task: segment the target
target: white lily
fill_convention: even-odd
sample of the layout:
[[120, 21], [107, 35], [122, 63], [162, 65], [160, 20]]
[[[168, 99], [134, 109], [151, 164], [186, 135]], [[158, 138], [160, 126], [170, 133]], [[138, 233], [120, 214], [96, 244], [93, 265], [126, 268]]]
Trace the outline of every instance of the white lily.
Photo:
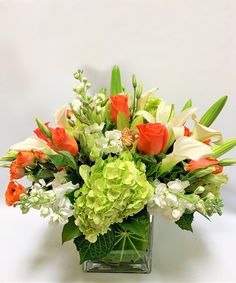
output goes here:
[[10, 150], [17, 151], [27, 151], [34, 150], [41, 151], [45, 152], [51, 150], [50, 148], [45, 141], [41, 139], [36, 136], [31, 136], [22, 142], [15, 144], [10, 147]]
[[211, 147], [199, 141], [198, 141], [191, 137], [190, 137], [183, 136], [178, 138], [174, 144], [173, 151], [173, 152], [166, 156], [166, 158], [162, 160], [162, 161], [159, 172], [159, 176], [168, 171], [172, 168], [178, 163], [184, 160], [185, 159], [198, 160], [213, 153]]
[[56, 125], [59, 127], [66, 128], [68, 127], [68, 122], [66, 116], [67, 104], [64, 104], [62, 107], [57, 110], [54, 116]]
[[192, 115], [192, 117], [195, 123], [195, 126], [192, 133], [192, 138], [193, 138], [199, 141], [203, 141], [209, 139], [214, 138], [216, 139], [215, 143], [218, 144], [222, 144], [223, 138], [221, 132], [215, 130], [202, 125], [199, 123], [196, 115]]

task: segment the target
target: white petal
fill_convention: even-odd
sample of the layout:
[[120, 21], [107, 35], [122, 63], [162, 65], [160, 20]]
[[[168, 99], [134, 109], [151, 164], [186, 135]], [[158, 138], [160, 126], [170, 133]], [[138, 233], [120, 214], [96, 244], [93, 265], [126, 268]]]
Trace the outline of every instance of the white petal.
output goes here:
[[195, 126], [192, 135], [192, 137], [196, 139], [196, 140], [203, 141], [208, 139], [217, 138], [216, 143], [221, 144], [223, 139], [222, 136], [221, 132], [215, 130], [204, 126], [199, 123], [197, 119], [196, 115], [193, 115], [193, 119], [195, 122]]
[[198, 160], [202, 158], [211, 154], [212, 154], [213, 151], [212, 151], [211, 147], [190, 137], [183, 136], [183, 137], [178, 138], [174, 144], [173, 153], [176, 156], [183, 157], [184, 160], [186, 158], [194, 160]]
[[197, 108], [195, 107], [190, 107], [174, 117], [172, 121], [173, 128], [174, 127], [180, 127], [184, 125], [188, 119], [189, 118], [197, 111]]
[[47, 144], [44, 140], [41, 139], [36, 136], [31, 136], [24, 141], [16, 144], [10, 147], [11, 150], [18, 151], [28, 151], [32, 150], [43, 151], [49, 149], [49, 148]]
[[59, 127], [65, 128], [68, 127], [68, 124], [66, 116], [66, 112], [68, 105], [66, 104], [64, 104], [61, 108], [57, 110], [54, 116], [56, 125]]
[[170, 122], [171, 119], [173, 114], [174, 114], [173, 109], [173, 105], [169, 105], [162, 101], [158, 106], [156, 114], [156, 122], [158, 123], [162, 123], [166, 124]]
[[150, 123], [155, 123], [155, 119], [154, 119], [153, 115], [148, 112], [143, 110], [140, 110], [136, 112], [135, 115], [136, 116], [141, 116], [145, 119]]

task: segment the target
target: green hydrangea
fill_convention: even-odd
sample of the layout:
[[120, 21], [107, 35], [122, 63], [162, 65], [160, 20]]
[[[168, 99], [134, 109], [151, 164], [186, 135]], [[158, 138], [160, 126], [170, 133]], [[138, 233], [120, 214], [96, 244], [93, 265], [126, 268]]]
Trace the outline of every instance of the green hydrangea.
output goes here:
[[150, 113], [155, 117], [156, 116], [156, 112], [159, 104], [160, 104], [161, 100], [153, 95], [150, 95], [146, 103], [144, 110], [149, 112]]
[[80, 174], [84, 180], [84, 184], [81, 189], [77, 191], [78, 197], [75, 203], [74, 215], [76, 219], [75, 222], [88, 241], [92, 242], [96, 242], [98, 234], [105, 234], [108, 230], [110, 225], [117, 223], [121, 223], [126, 217], [131, 216], [141, 211], [152, 196], [153, 192], [153, 188], [147, 180], [145, 173], [145, 165], [141, 162], [137, 164], [123, 153], [120, 157], [110, 157], [106, 160], [99, 159], [92, 167], [83, 164], [80, 168]]

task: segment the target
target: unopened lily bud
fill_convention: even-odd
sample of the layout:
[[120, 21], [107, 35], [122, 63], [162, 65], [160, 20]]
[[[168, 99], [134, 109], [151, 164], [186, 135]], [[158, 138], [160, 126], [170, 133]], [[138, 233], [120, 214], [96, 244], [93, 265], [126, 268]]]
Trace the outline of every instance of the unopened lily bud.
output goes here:
[[44, 124], [40, 119], [36, 118], [36, 122], [39, 128], [46, 137], [51, 139], [52, 138], [52, 134], [50, 130], [47, 125]]
[[140, 82], [137, 87], [136, 96], [137, 99], [140, 99], [142, 94], [143, 88], [142, 83]]
[[137, 86], [137, 84], [136, 77], [133, 73], [132, 78], [132, 83], [134, 90]]

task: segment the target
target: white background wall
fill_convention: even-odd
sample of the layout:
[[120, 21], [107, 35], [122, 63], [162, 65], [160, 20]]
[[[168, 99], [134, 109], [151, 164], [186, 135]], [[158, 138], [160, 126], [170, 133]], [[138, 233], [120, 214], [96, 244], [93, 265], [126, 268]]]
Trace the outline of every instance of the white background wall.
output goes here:
[[[192, 98], [195, 105], [199, 106], [199, 115], [222, 95], [229, 95], [228, 105], [213, 127], [223, 131], [225, 138], [235, 137], [236, 81], [235, 75], [236, 59], [236, 1], [232, 0], [154, 0], [102, 0], [98, 1], [62, 0], [0, 0], [0, 134], [1, 140], [0, 155], [3, 155], [9, 146], [28, 137], [35, 127], [34, 117], [39, 117], [44, 120], [51, 120], [56, 109], [73, 98], [72, 89], [75, 83], [71, 74], [78, 68], [83, 67], [86, 74], [95, 87], [109, 86], [111, 65], [118, 64], [121, 68], [124, 82], [130, 87], [130, 77], [133, 72], [142, 80], [146, 89], [156, 86], [160, 88], [159, 95], [171, 103], [175, 103], [179, 109], [188, 98]], [[230, 181], [224, 189], [223, 195], [225, 199], [225, 215], [214, 219], [212, 224], [201, 218], [197, 218], [193, 235], [181, 231], [161, 218], [156, 227], [157, 232], [154, 244], [154, 269], [152, 274], [147, 276], [110, 275], [87, 275], [81, 274], [76, 253], [72, 244], [60, 247], [60, 228], [48, 228], [45, 221], [40, 221], [36, 212], [23, 217], [17, 209], [5, 207], [3, 203], [3, 195], [8, 182], [8, 173], [0, 169], [0, 248], [0, 281], [41, 282], [51, 281], [58, 282], [105, 282], [147, 281], [170, 282], [236, 282], [235, 260], [236, 212], [236, 179], [235, 168], [226, 170], [230, 177]], [[236, 157], [236, 150], [230, 154]]]

